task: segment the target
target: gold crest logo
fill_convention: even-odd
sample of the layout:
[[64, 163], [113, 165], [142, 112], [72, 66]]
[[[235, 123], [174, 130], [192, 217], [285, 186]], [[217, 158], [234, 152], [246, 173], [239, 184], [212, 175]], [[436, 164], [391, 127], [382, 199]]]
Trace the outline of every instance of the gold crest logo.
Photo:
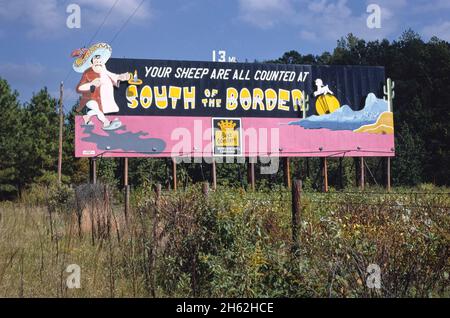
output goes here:
[[238, 129], [238, 121], [233, 119], [221, 119], [216, 122], [216, 127], [214, 135], [215, 137], [215, 146], [223, 148], [230, 148], [229, 151], [235, 151], [231, 149], [233, 149], [240, 146], [240, 129]]
[[235, 126], [236, 128], [236, 123], [231, 120], [221, 120], [217, 125], [219, 126], [222, 132], [225, 132], [230, 129], [234, 130]]

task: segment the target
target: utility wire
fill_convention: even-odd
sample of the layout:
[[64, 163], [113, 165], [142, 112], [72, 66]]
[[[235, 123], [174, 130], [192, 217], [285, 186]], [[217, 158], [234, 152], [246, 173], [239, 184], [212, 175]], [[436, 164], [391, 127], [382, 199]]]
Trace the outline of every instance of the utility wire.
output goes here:
[[124, 23], [121, 27], [116, 33], [112, 39], [109, 43], [112, 44], [115, 40], [117, 37], [126, 26], [129, 22], [134, 16], [137, 12], [144, 2], [146, 0], [142, 0], [138, 6], [137, 6], [133, 12]]
[[95, 33], [91, 38], [87, 46], [89, 47], [92, 43], [93, 40], [97, 35], [101, 29], [104, 25], [108, 18], [119, 1], [120, 0], [116, 0], [108, 12], [105, 16], [101, 24], [97, 29]]

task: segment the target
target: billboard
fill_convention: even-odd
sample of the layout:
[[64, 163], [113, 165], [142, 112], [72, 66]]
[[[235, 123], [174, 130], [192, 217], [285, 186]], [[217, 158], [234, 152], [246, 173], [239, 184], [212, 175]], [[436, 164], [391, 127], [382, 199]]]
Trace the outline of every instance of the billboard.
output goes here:
[[77, 157], [152, 157], [275, 156], [298, 157], [331, 156], [394, 156], [393, 117], [389, 95], [391, 88], [385, 86], [384, 67], [352, 66], [331, 66], [249, 63], [234, 63], [110, 58], [111, 49], [107, 44], [101, 43], [80, 54], [80, 62], [73, 68], [82, 74], [77, 90], [82, 96], [79, 109], [84, 115], [76, 116], [75, 128], [75, 153]]

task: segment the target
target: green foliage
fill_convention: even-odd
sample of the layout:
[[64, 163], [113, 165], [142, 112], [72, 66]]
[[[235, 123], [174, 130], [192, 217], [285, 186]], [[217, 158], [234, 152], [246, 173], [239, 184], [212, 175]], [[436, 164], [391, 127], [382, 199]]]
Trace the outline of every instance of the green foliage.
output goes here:
[[423, 171], [423, 162], [425, 158], [424, 144], [420, 137], [412, 133], [407, 124], [406, 124], [399, 128], [397, 133], [398, 137], [397, 141], [396, 150], [397, 155], [392, 169], [393, 175], [393, 180], [394, 184], [415, 185], [422, 181]]
[[117, 187], [118, 183], [118, 179], [116, 175], [116, 173], [118, 169], [118, 162], [117, 164], [118, 159], [114, 158], [99, 158], [101, 159], [97, 160], [98, 166], [98, 177], [101, 182], [105, 184], [108, 184]]
[[20, 173], [18, 167], [18, 161], [19, 155], [17, 151], [18, 145], [20, 143], [21, 125], [21, 121], [23, 114], [17, 99], [17, 92], [12, 92], [7, 82], [0, 78], [0, 199], [11, 198], [17, 194], [19, 185], [19, 177]]
[[75, 110], [78, 106], [78, 101], [72, 108], [70, 112], [65, 115], [65, 123], [63, 129], [63, 157], [62, 174], [70, 177], [70, 183], [77, 185], [89, 181], [89, 158], [75, 158], [74, 156], [75, 148], [74, 150], [75, 128], [75, 117], [76, 113]]
[[47, 206], [50, 212], [73, 213], [75, 205], [74, 200], [74, 190], [68, 186], [64, 184], [60, 186], [54, 186], [54, 185], [49, 188]]
[[171, 173], [169, 169], [171, 169], [171, 163], [170, 158], [155, 159], [143, 158], [137, 158], [129, 161], [130, 163], [130, 179], [132, 184], [140, 185], [146, 182], [151, 184], [160, 183], [167, 187], [169, 186], [169, 182], [172, 182], [171, 177]]
[[[444, 291], [448, 293], [444, 271], [448, 271], [447, 244], [450, 223], [445, 208], [450, 202], [447, 196], [432, 193], [418, 196], [414, 194], [402, 193], [391, 195], [380, 195], [378, 189], [372, 189], [373, 193], [324, 194], [318, 193], [304, 193], [302, 198], [300, 249], [291, 253], [290, 194], [284, 191], [259, 192], [253, 193], [222, 187], [205, 197], [198, 186], [185, 192], [166, 195], [158, 209], [162, 244], [156, 272], [158, 288], [162, 295], [184, 297], [402, 297], [426, 297], [443, 295]], [[379, 264], [382, 270], [382, 290], [369, 290], [366, 285], [366, 269], [369, 264]], [[149, 216], [154, 205], [153, 201], [149, 200], [139, 208]]]
[[23, 134], [18, 150], [21, 154], [18, 162], [21, 171], [20, 176], [20, 181], [21, 187], [36, 181], [48, 171], [56, 171], [58, 154], [58, 137], [59, 125], [58, 116], [56, 112], [56, 100], [50, 96], [46, 88], [44, 88], [32, 97], [30, 103], [26, 104], [24, 110], [25, 114], [23, 118]]
[[[123, 208], [113, 205], [110, 233], [94, 240], [92, 234], [85, 226], [90, 226], [90, 212], [86, 211], [81, 219], [81, 227], [74, 215], [73, 191], [68, 187], [40, 186], [45, 195], [42, 205], [0, 203], [0, 270], [3, 274], [0, 283], [0, 293], [2, 297], [16, 296], [21, 293], [26, 296], [48, 297], [149, 297], [153, 288], [159, 297], [448, 297], [450, 292], [448, 281], [450, 266], [448, 258], [448, 244], [450, 229], [448, 188], [441, 188], [426, 183], [417, 188], [394, 189], [392, 193], [383, 193], [377, 188], [369, 188], [364, 192], [332, 193], [302, 192], [299, 238], [299, 249], [293, 249], [291, 226], [291, 194], [284, 189], [251, 192], [222, 186], [205, 196], [198, 185], [182, 191], [164, 191], [157, 203], [153, 189], [148, 185], [136, 190], [127, 223], [123, 218]], [[68, 261], [82, 266], [82, 289], [61, 289], [66, 278], [57, 268], [64, 269]], [[381, 269], [381, 290], [369, 289], [366, 284], [366, 272], [368, 264], [378, 264]], [[154, 267], [150, 267], [152, 255], [156, 255]], [[158, 223], [153, 224], [155, 212]], [[101, 216], [104, 210], [96, 210]], [[105, 198], [102, 190], [101, 201]]]
[[[48, 187], [49, 186], [56, 185], [58, 180], [58, 176], [56, 172], [52, 171], [46, 171], [40, 176], [35, 178], [35, 183], [43, 185]], [[61, 180], [63, 184], [67, 184], [69, 181], [69, 177], [62, 175], [62, 180]]]

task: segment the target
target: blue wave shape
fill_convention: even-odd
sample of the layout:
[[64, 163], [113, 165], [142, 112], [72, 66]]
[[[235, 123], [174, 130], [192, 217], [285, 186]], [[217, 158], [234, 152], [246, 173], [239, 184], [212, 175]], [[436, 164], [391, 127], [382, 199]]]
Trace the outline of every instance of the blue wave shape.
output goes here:
[[313, 115], [299, 121], [291, 122], [288, 125], [298, 125], [307, 129], [317, 129], [324, 128], [332, 130], [354, 130], [362, 126], [375, 123], [381, 113], [389, 110], [387, 101], [377, 98], [374, 93], [369, 93], [366, 98], [364, 108], [358, 111], [352, 110], [348, 105], [344, 105], [334, 112], [330, 114], [320, 115]]

